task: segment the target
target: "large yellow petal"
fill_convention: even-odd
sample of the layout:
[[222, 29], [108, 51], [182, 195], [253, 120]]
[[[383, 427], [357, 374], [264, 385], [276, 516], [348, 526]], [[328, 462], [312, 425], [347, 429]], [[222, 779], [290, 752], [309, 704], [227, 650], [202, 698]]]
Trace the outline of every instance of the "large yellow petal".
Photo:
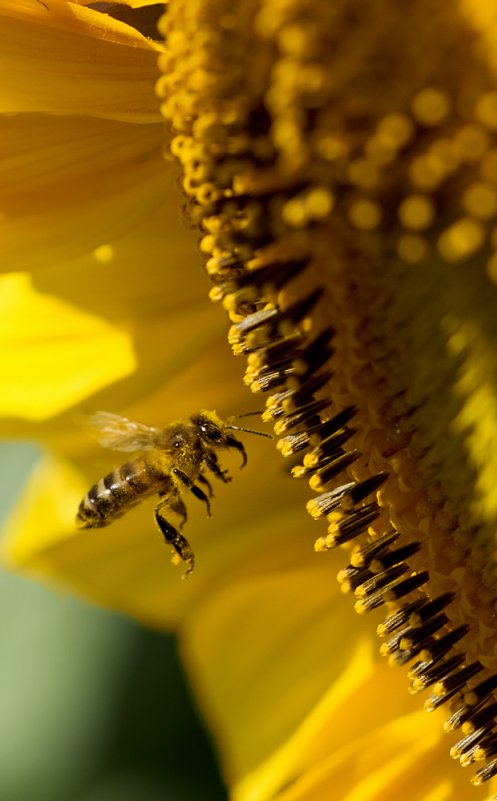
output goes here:
[[[336, 594], [331, 576], [315, 565], [299, 571], [265, 575], [222, 588], [201, 606], [183, 627], [183, 653], [197, 696], [221, 751], [226, 778], [236, 801], [322, 801], [325, 797], [343, 801], [386, 801], [401, 797], [409, 801], [442, 801], [487, 798], [488, 791], [472, 789], [458, 766], [448, 758], [448, 737], [442, 733], [443, 713], [416, 712], [417, 702], [405, 692], [405, 677], [378, 660], [363, 618], [358, 624]], [[350, 636], [352, 626], [356, 636]]]
[[143, 36], [135, 29], [94, 10], [59, 0], [51, 0], [47, 5], [31, 0], [3, 0], [0, 10], [0, 26], [2, 30], [2, 48], [0, 54], [0, 108], [3, 113], [35, 112], [57, 114], [76, 114], [139, 123], [153, 122], [159, 119], [154, 89], [157, 53], [161, 47]]

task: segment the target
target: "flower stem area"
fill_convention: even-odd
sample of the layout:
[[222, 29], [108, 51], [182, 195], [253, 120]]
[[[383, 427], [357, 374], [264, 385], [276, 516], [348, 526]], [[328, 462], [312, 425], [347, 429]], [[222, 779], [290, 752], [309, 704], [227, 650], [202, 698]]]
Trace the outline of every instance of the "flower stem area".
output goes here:
[[[61, 801], [154, 801], [158, 799], [224, 801], [226, 794], [219, 778], [213, 753], [189, 695], [177, 657], [175, 638], [149, 632], [129, 619], [88, 605], [7, 573], [0, 573], [0, 629], [2, 633], [2, 658], [0, 662], [0, 705], [3, 735], [0, 742], [0, 797], [5, 801]], [[0, 519], [4, 518], [38, 456], [34, 448], [22, 445], [4, 443], [0, 448]]]

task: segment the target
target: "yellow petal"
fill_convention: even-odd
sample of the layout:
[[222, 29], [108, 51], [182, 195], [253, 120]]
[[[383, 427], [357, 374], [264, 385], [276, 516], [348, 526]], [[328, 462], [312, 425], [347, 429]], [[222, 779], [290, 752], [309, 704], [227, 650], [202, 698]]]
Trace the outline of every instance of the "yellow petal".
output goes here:
[[[193, 683], [210, 724], [220, 745], [229, 783], [238, 782], [245, 776], [258, 773], [248, 783], [260, 788], [261, 798], [269, 797], [297, 771], [302, 742], [294, 743], [290, 749], [293, 758], [267, 757], [283, 747], [291, 732], [296, 730], [330, 685], [353, 660], [356, 641], [346, 635], [352, 623], [327, 570], [317, 563], [308, 562], [307, 566], [262, 574], [222, 587], [191, 616], [182, 629], [183, 652]], [[369, 673], [371, 653], [366, 655], [363, 649], [360, 672]], [[227, 661], [225, 649], [227, 640], [231, 644]], [[267, 760], [270, 764], [261, 770], [260, 765]], [[247, 799], [255, 792], [253, 788], [247, 792]]]
[[0, 244], [3, 256], [2, 267], [8, 270], [43, 267], [88, 252], [121, 236], [139, 221], [145, 219], [164, 197], [171, 170], [161, 157], [161, 130], [159, 125], [141, 126], [84, 117], [40, 117], [33, 115], [21, 115], [10, 117], [0, 117], [0, 135], [2, 139], [2, 151], [0, 155]]
[[[344, 738], [342, 746], [331, 752], [329, 756], [278, 795], [278, 801], [320, 801], [324, 798], [332, 798], [336, 801], [396, 801], [400, 798], [406, 801], [489, 801], [488, 790], [472, 788], [457, 764], [449, 761], [446, 751], [446, 744], [441, 735], [436, 733], [436, 723], [421, 712], [395, 717], [395, 710], [390, 708], [393, 720], [350, 742]], [[384, 677], [383, 698], [386, 703], [398, 693], [402, 693], [399, 681], [393, 687], [391, 678]], [[371, 714], [371, 709], [364, 709], [363, 714]], [[356, 722], [359, 732], [361, 722], [359, 718]], [[441, 764], [445, 768], [442, 775]]]
[[58, 0], [50, 0], [49, 4], [27, 0], [4, 0], [0, 10], [0, 21], [3, 43], [0, 55], [0, 108], [3, 113], [37, 112], [59, 114], [78, 114], [134, 122], [158, 121], [157, 104], [154, 95], [154, 83], [156, 72], [156, 59], [160, 46], [144, 37], [135, 29], [94, 10]]
[[[365, 636], [367, 626], [357, 626], [344, 604], [335, 596], [332, 585], [327, 587], [316, 568], [293, 573], [270, 574], [221, 589], [213, 599], [203, 603], [182, 629], [182, 650], [197, 696], [220, 748], [227, 782], [233, 789], [234, 801], [321, 801], [324, 797], [340, 801], [385, 801], [401, 797], [409, 801], [487, 798], [487, 792], [470, 788], [458, 765], [448, 759], [446, 735], [441, 732], [443, 712], [439, 711], [430, 716], [416, 711], [417, 701], [405, 692], [405, 678], [377, 660], [373, 642]], [[357, 636], [349, 636], [352, 625]], [[439, 770], [444, 764], [444, 780]]]
[[[157, 6], [157, 3], [150, 2], [150, 0], [119, 0], [119, 3], [114, 3], [111, 5], [121, 5], [128, 6], [132, 8], [142, 8], [148, 6]], [[83, 5], [87, 6], [93, 4], [93, 0], [70, 0], [68, 1], [77, 5]]]
[[[38, 274], [34, 285], [23, 275], [5, 276], [3, 280], [6, 290], [2, 297], [5, 323], [0, 331], [0, 347], [5, 365], [10, 367], [0, 380], [4, 382], [2, 431], [11, 436], [43, 436], [27, 423], [70, 409], [80, 401], [89, 412], [99, 408], [118, 410], [132, 403], [140, 405], [128, 412], [147, 422], [158, 424], [184, 414], [189, 391], [193, 410], [199, 405], [198, 391], [190, 368], [203, 358], [207, 360], [198, 376], [209, 386], [218, 370], [220, 374], [210, 403], [220, 408], [229, 371], [218, 360], [213, 370], [212, 358], [221, 348], [226, 361], [230, 355], [223, 343], [223, 326], [212, 307], [203, 301], [203, 276], [189, 276], [190, 265], [195, 258], [195, 246], [185, 228], [179, 224], [174, 201], [172, 197], [117, 241], [103, 245], [87, 256], [47, 268]], [[75, 420], [68, 417], [63, 427], [60, 420], [44, 429], [44, 439], [69, 437], [67, 448], [74, 447]], [[168, 382], [181, 377], [176, 389]], [[75, 348], [79, 348], [78, 361], [74, 359]], [[206, 390], [202, 404], [210, 399]]]
[[28, 274], [11, 274], [0, 278], [0, 311], [2, 322], [0, 337], [0, 349], [2, 353], [2, 369], [0, 377], [0, 411], [5, 416], [25, 416], [33, 420], [40, 420], [58, 413], [67, 406], [74, 404], [105, 386], [130, 374], [136, 366], [132, 343], [127, 332], [52, 296], [40, 294], [34, 290]]
[[[182, 630], [183, 654], [201, 705], [221, 750], [226, 778], [236, 801], [264, 801], [271, 798], [312, 801], [324, 798], [385, 801], [401, 785], [405, 798], [416, 801], [438, 784], [439, 760], [447, 761], [446, 786], [469, 791], [466, 778], [447, 756], [447, 743], [441, 731], [442, 712], [431, 717], [415, 712], [416, 701], [405, 693], [404, 679], [379, 662], [370, 639], [350, 638], [349, 631], [355, 622], [316, 568], [292, 573], [271, 574], [224, 588], [211, 600], [203, 603]], [[412, 786], [412, 774], [423, 764], [424, 782]], [[440, 798], [465, 798], [449, 794]], [[483, 798], [481, 790], [474, 798]]]
[[26, 535], [23, 541], [10, 542], [11, 537], [8, 532], [2, 543], [2, 554], [9, 553], [21, 562], [26, 554], [36, 547], [39, 557], [35, 564], [43, 564], [43, 551], [50, 548], [57, 540], [72, 537], [74, 532], [73, 521], [74, 506], [79, 502], [84, 485], [81, 473], [67, 462], [58, 461], [52, 457], [47, 457], [39, 462], [33, 471], [23, 492], [22, 499], [12, 517], [10, 528], [14, 529], [19, 525], [23, 525]]

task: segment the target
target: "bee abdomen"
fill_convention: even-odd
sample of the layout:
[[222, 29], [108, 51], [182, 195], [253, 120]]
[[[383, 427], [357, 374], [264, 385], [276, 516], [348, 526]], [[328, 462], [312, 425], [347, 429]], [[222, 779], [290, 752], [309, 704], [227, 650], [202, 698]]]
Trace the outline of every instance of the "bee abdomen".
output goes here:
[[131, 461], [117, 468], [92, 486], [81, 502], [76, 517], [76, 523], [79, 528], [89, 528], [105, 526], [124, 514], [133, 506], [139, 503], [144, 496], [154, 494], [158, 488], [157, 476], [153, 474], [148, 464], [143, 460]]

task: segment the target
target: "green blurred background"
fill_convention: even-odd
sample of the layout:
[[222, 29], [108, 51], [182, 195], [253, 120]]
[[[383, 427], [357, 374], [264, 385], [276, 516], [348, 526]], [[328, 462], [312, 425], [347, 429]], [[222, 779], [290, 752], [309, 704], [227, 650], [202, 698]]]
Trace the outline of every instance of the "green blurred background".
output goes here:
[[[0, 571], [0, 801], [208, 801], [225, 801], [226, 794], [219, 776], [212, 747], [198, 717], [179, 666], [174, 638], [147, 631], [134, 621], [52, 592], [39, 584]], [[4, 521], [37, 457], [36, 450], [26, 444], [1, 444], [0, 449], [0, 525]]]

